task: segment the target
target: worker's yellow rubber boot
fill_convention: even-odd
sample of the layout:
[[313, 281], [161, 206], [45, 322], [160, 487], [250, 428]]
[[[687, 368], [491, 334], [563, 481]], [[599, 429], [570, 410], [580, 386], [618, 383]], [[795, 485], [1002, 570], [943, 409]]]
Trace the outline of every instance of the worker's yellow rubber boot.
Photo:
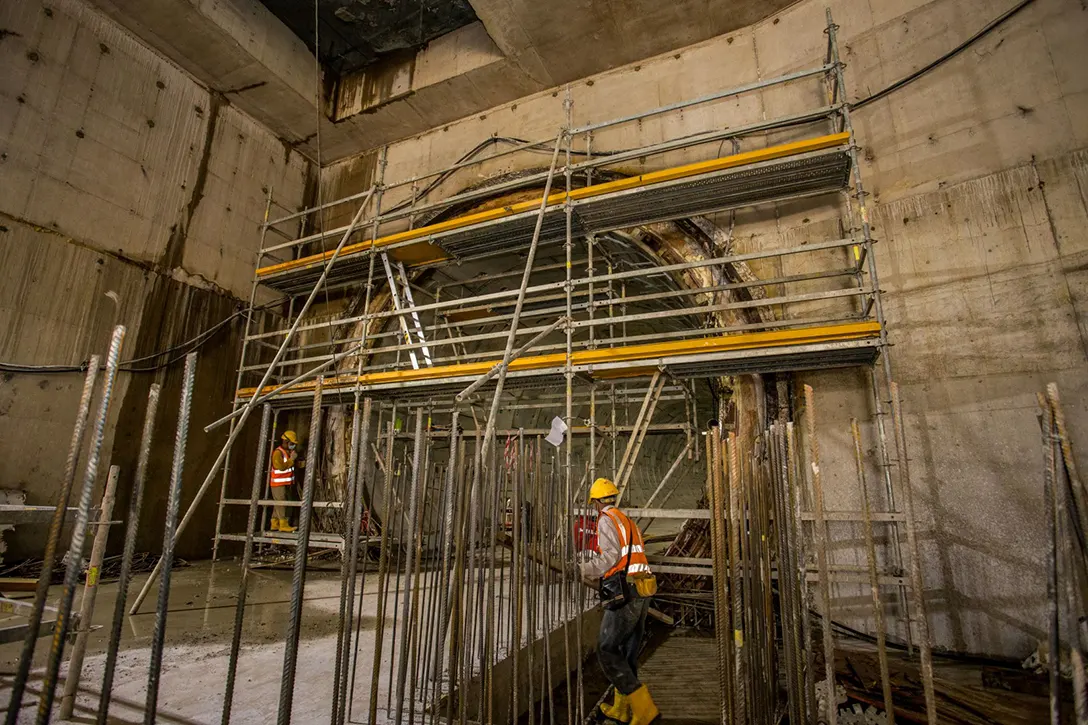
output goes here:
[[630, 723], [632, 716], [631, 706], [627, 696], [622, 694], [619, 690], [614, 688], [614, 699], [612, 705], [603, 704], [599, 707], [603, 715], [612, 720], [623, 723]]
[[296, 527], [290, 525], [289, 520], [285, 518], [279, 520], [280, 524], [279, 531], [286, 533], [292, 533], [296, 531]]
[[280, 519], [276, 517], [272, 517], [270, 520], [269, 530], [275, 532], [280, 531]]
[[658, 709], [654, 703], [646, 686], [642, 685], [641, 687], [630, 695], [629, 699], [632, 716], [630, 721], [631, 725], [648, 725], [658, 718], [660, 714]]

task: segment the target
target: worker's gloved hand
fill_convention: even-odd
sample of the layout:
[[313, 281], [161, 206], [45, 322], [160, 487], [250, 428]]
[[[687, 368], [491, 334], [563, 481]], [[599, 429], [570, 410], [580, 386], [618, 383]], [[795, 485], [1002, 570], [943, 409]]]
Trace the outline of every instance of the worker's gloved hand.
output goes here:
[[306, 459], [301, 459], [297, 461], [297, 466], [300, 468], [305, 468], [306, 463]]

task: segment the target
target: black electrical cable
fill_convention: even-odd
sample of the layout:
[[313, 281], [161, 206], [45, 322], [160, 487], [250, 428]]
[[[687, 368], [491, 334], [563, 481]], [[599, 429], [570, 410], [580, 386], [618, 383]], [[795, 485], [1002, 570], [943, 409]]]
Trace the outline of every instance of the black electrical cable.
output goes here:
[[849, 105], [853, 109], [861, 108], [905, 86], [959, 54], [1000, 26], [1016, 14], [1031, 4], [1035, 0], [1022, 0], [1019, 3], [991, 22], [972, 36], [951, 50], [925, 66], [879, 91]]
[[[201, 348], [232, 321], [246, 313], [245, 309], [235, 311], [231, 315], [186, 341], [154, 353], [122, 362], [119, 367], [120, 371], [132, 373], [146, 373], [158, 371], [184, 360], [187, 354]], [[83, 373], [87, 371], [88, 361], [72, 365], [34, 365], [0, 362], [0, 372], [20, 374], [60, 374]], [[175, 352], [179, 354], [163, 362], [153, 365], [140, 367], [133, 364], [168, 356]], [[261, 310], [281, 304], [281, 300], [254, 307], [254, 310]]]

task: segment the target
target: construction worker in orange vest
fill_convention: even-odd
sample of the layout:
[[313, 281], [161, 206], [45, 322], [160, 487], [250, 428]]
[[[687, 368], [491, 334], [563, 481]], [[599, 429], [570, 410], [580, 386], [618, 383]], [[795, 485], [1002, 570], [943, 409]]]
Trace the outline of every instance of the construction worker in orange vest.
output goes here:
[[613, 481], [599, 477], [592, 485], [589, 496], [598, 513], [597, 530], [599, 553], [580, 564], [582, 578], [597, 583], [604, 609], [598, 640], [598, 657], [602, 670], [614, 688], [613, 705], [602, 704], [601, 711], [608, 719], [634, 725], [648, 725], [660, 715], [647, 688], [638, 678], [638, 655], [644, 633], [649, 600], [656, 591], [656, 581], [650, 569], [643, 545], [642, 535], [637, 525], [615, 506], [619, 492]]
[[[296, 462], [300, 468], [305, 467], [305, 461], [297, 459], [298, 436], [293, 430], [287, 430], [282, 434], [280, 445], [273, 451], [270, 474], [270, 485], [272, 498], [277, 501], [289, 501], [289, 493], [294, 483], [294, 473]], [[277, 505], [273, 507], [273, 515], [271, 521], [270, 530], [290, 533], [296, 530], [290, 523], [285, 506]]]

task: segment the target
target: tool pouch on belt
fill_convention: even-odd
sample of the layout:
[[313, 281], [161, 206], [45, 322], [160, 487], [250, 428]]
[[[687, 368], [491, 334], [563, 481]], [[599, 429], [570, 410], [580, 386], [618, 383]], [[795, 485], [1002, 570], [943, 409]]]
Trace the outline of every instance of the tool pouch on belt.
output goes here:
[[599, 584], [599, 594], [603, 607], [608, 610], [616, 610], [625, 606], [633, 597], [632, 590], [628, 582], [626, 568], [622, 571], [605, 578], [601, 578]]
[[639, 597], [646, 598], [653, 597], [657, 592], [658, 588], [656, 578], [652, 573], [635, 574], [627, 578], [627, 582], [629, 586], [633, 586]]

